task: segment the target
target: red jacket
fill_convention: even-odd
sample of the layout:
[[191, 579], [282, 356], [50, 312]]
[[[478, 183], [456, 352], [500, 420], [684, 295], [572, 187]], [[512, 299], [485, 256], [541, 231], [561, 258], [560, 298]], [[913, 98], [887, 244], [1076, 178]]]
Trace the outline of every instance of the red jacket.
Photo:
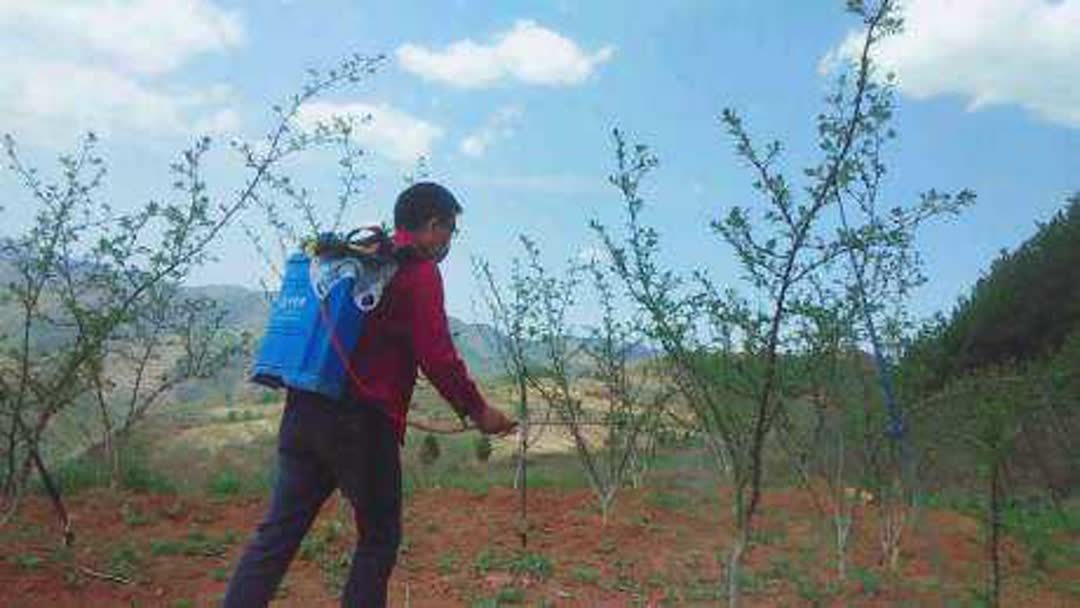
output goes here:
[[[365, 328], [351, 357], [352, 370], [350, 392], [356, 400], [381, 406], [392, 420], [400, 443], [404, 441], [407, 414], [419, 368], [459, 415], [477, 415], [488, 406], [472, 380], [452, 341], [444, 306], [443, 282], [437, 265], [433, 260], [413, 258], [403, 262], [383, 293], [380, 301], [365, 322]], [[409, 246], [412, 236], [399, 229], [393, 237], [397, 246]]]

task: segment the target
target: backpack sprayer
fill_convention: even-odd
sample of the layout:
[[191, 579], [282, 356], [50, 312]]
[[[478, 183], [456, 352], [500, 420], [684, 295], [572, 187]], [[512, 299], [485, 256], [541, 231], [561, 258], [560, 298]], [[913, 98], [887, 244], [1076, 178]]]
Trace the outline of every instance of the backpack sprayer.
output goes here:
[[380, 226], [364, 226], [346, 234], [324, 233], [304, 243], [302, 249], [288, 258], [280, 290], [272, 305], [266, 329], [253, 366], [251, 381], [272, 388], [286, 387], [317, 393], [334, 400], [344, 398], [350, 372], [349, 360], [362, 332], [367, 315], [377, 306], [383, 290], [397, 270], [399, 254], [390, 238]]
[[[393, 276], [406, 252], [395, 247], [392, 240], [380, 226], [364, 226], [342, 236], [335, 233], [324, 233], [303, 243], [302, 250], [288, 257], [280, 291], [272, 305], [266, 329], [253, 366], [251, 381], [274, 389], [291, 388], [314, 392], [334, 400], [344, 399], [351, 370], [350, 357], [362, 333], [367, 315], [377, 306], [383, 290]], [[471, 425], [410, 420], [407, 425], [431, 433], [452, 434], [471, 429]]]

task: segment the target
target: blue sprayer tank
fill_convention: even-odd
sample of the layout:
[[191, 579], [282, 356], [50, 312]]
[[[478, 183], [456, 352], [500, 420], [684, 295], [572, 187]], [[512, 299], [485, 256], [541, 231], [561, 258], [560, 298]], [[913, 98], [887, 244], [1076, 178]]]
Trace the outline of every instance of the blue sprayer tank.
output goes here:
[[268, 323], [253, 368], [252, 381], [273, 388], [289, 387], [317, 393], [338, 401], [344, 397], [348, 381], [348, 360], [361, 334], [365, 313], [354, 301], [353, 292], [356, 279], [348, 277], [335, 281], [321, 298], [317, 293], [312, 278], [313, 257], [297, 252], [288, 258], [279, 294], [273, 302]]

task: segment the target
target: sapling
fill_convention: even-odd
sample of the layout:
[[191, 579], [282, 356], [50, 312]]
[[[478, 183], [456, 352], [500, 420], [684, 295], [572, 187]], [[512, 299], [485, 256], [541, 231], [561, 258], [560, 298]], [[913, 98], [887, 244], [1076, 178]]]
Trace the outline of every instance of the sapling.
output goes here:
[[[2, 138], [8, 166], [30, 199], [32, 223], [22, 234], [0, 238], [0, 248], [16, 270], [16, 279], [0, 287], [4, 300], [16, 304], [15, 334], [0, 336], [0, 410], [3, 414], [0, 431], [5, 440], [3, 493], [9, 506], [7, 516], [13, 513], [32, 469], [36, 468], [56, 507], [67, 545], [75, 538], [59, 492], [47, 469], [47, 443], [56, 421], [79, 404], [108, 401], [116, 385], [108, 378], [118, 344], [137, 344], [140, 328], [153, 327], [162, 309], [154, 304], [155, 295], [173, 292], [209, 255], [209, 249], [245, 210], [257, 205], [265, 188], [276, 184], [278, 166], [286, 159], [319, 143], [319, 137], [299, 132], [292, 121], [303, 105], [318, 95], [343, 84], [359, 81], [373, 72], [383, 59], [353, 56], [328, 73], [313, 71], [307, 84], [284, 105], [274, 107], [276, 119], [260, 143], [234, 142], [245, 170], [243, 182], [234, 195], [213, 201], [202, 170], [213, 142], [199, 137], [171, 166], [174, 196], [168, 201], [153, 201], [124, 213], [98, 198], [105, 175], [104, 161], [96, 151], [97, 136], [87, 134], [73, 154], [60, 156], [60, 177], [51, 182], [25, 163], [12, 135]], [[191, 377], [210, 367], [202, 336], [180, 334], [177, 342], [185, 352], [174, 362], [181, 376]], [[130, 420], [135, 423], [156, 399], [141, 381]], [[213, 315], [199, 314], [191, 331], [213, 334]]]

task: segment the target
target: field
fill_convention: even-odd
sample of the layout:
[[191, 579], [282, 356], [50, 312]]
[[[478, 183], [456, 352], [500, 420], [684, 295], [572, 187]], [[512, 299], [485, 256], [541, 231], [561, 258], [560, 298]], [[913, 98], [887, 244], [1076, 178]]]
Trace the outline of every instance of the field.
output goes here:
[[[417, 459], [418, 433], [407, 444], [405, 536], [391, 588], [393, 606], [639, 606], [714, 605], [722, 603], [729, 498], [698, 449], [689, 444], [662, 450], [642, 488], [624, 490], [605, 526], [573, 456], [553, 449], [530, 461], [527, 548], [519, 544], [518, 493], [510, 487], [513, 474], [510, 439], [502, 441], [486, 464], [474, 459], [471, 433], [441, 440], [441, 457], [433, 464], [421, 465]], [[78, 538], [73, 550], [60, 550], [51, 507], [43, 495], [27, 498], [17, 519], [0, 532], [6, 558], [0, 561], [0, 604], [7, 606], [213, 606], [221, 597], [232, 565], [265, 508], [278, 404], [266, 404], [237, 408], [180, 408], [147, 424], [128, 460], [122, 489], [102, 488], [91, 463], [62, 471]], [[792, 486], [767, 490], [759, 532], [742, 581], [748, 606], [978, 605], [985, 572], [983, 531], [973, 507], [928, 495], [903, 546], [899, 569], [891, 573], [878, 562], [876, 508], [871, 501], [856, 510], [854, 539], [846, 581], [837, 581], [828, 522], [808, 489]], [[1080, 533], [1074, 516], [1045, 513], [1036, 526], [1015, 526], [1006, 542], [1005, 606], [1070, 606], [1080, 602]], [[328, 502], [290, 570], [275, 606], [337, 606], [335, 596], [346, 570], [355, 532], [349, 510], [336, 495]]]

